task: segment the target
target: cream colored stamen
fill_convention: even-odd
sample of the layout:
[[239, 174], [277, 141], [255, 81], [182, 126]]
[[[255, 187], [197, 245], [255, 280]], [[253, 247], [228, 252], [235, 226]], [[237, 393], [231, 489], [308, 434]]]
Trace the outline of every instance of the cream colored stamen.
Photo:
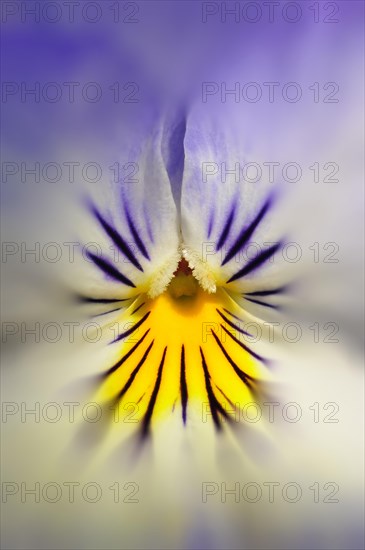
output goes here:
[[181, 245], [179, 252], [176, 252], [159, 270], [153, 274], [151, 281], [150, 287], [147, 293], [150, 298], [155, 298], [165, 292], [173, 278], [178, 275], [177, 270], [183, 257], [191, 270], [192, 275], [198, 282], [205, 292], [212, 294], [216, 292], [217, 288], [215, 278], [208, 263], [202, 260], [198, 253], [184, 245]]
[[202, 260], [198, 253], [197, 253], [188, 247], [183, 244], [181, 248], [181, 253], [183, 257], [187, 262], [192, 271], [193, 276], [196, 278], [200, 285], [206, 292], [211, 293], [215, 293], [217, 289], [216, 284], [215, 278], [208, 263]]
[[166, 290], [170, 282], [171, 281], [178, 266], [181, 256], [179, 252], [176, 252], [158, 271], [154, 273], [152, 278], [150, 287], [147, 294], [150, 298], [156, 298]]

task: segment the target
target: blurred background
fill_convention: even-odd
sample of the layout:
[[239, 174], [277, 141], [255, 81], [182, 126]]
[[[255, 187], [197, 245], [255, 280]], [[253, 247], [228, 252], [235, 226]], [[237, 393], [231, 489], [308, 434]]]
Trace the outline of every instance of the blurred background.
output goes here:
[[[33, 2], [29, 0], [1, 2], [2, 132], [1, 226], [2, 230], [2, 535], [4, 548], [101, 549], [222, 549], [363, 549], [363, 243], [363, 97], [363, 2], [322, 2], [168, 1]], [[277, 323], [270, 349], [276, 360], [275, 373], [278, 389], [270, 405], [263, 406], [265, 421], [248, 419], [218, 437], [198, 410], [195, 421], [184, 431], [179, 417], [165, 423], [142, 452], [137, 454], [129, 436], [134, 423], [99, 431], [98, 407], [92, 406], [93, 377], [114, 361], [115, 353], [89, 324], [94, 321], [72, 300], [75, 292], [89, 293], [91, 266], [82, 253], [84, 243], [100, 243], [101, 236], [84, 208], [84, 197], [92, 195], [118, 213], [118, 186], [133, 173], [143, 141], [184, 109], [191, 126], [212, 136], [214, 123], [225, 133], [231, 156], [212, 157], [209, 151], [196, 162], [216, 162], [219, 168], [256, 163], [263, 169], [263, 180], [271, 178], [270, 166], [276, 168], [274, 179], [283, 198], [273, 231], [287, 235], [294, 245], [280, 266], [280, 280], [298, 282], [284, 318], [265, 313], [264, 321]], [[93, 431], [92, 444], [84, 444], [85, 428]]]

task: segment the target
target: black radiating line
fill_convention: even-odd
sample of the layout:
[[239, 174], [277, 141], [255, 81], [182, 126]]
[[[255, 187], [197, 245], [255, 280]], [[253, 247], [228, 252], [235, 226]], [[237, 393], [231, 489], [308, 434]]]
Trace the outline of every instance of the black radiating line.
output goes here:
[[225, 322], [230, 326], [242, 334], [246, 335], [247, 336], [253, 336], [244, 330], [240, 328], [227, 318], [224, 314], [220, 312], [218, 308], [216, 308], [217, 313], [218, 313]]
[[232, 359], [229, 355], [220, 341], [218, 337], [213, 330], [211, 331], [218, 345], [226, 358], [234, 370], [235, 372], [244, 384], [251, 390], [252, 384], [251, 382], [255, 379], [254, 378], [243, 371], [237, 365]]
[[141, 396], [136, 402], [137, 405], [140, 403], [144, 396], [146, 392], [144, 392]]
[[213, 210], [211, 213], [208, 225], [207, 232], [207, 237], [210, 238], [211, 234], [213, 228], [215, 215], [214, 207], [213, 205]]
[[288, 284], [284, 286], [272, 289], [257, 291], [249, 292], [245, 292], [244, 295], [255, 296], [267, 296], [274, 295], [286, 292], [288, 289]]
[[228, 310], [229, 309], [223, 308], [223, 312], [224, 311], [239, 321], [243, 322], [243, 320], [239, 317]]
[[228, 236], [230, 232], [235, 212], [235, 206], [233, 206], [231, 210], [230, 214], [226, 222], [219, 239], [218, 242], [216, 249], [217, 250], [219, 251], [225, 243]]
[[143, 272], [143, 268], [133, 253], [131, 249], [127, 243], [123, 238], [102, 216], [96, 208], [93, 208], [93, 212], [95, 216], [107, 234], [117, 247], [132, 264], [138, 269]]
[[146, 259], [150, 260], [150, 258], [142, 240], [141, 239], [136, 229], [132, 219], [130, 216], [128, 211], [126, 209], [126, 214], [128, 225], [138, 247], [140, 251]]
[[252, 356], [263, 363], [266, 364], [268, 363], [268, 360], [264, 358], [252, 350], [238, 339], [229, 331], [221, 324], [221, 326], [226, 333], [241, 347]]
[[216, 385], [216, 387], [218, 390], [228, 402], [232, 407], [233, 409], [237, 409], [237, 406], [233, 403], [231, 399], [228, 398], [228, 397], [218, 385]]
[[148, 333], [149, 333], [150, 329], [148, 329], [140, 339], [119, 361], [106, 371], [103, 375], [103, 377], [107, 377], [117, 370], [134, 352], [140, 345], [144, 340]]
[[102, 258], [88, 251], [87, 255], [95, 264], [100, 269], [106, 274], [119, 282], [131, 287], [136, 288], [133, 282], [116, 269], [109, 261]]
[[145, 362], [154, 343], [154, 339], [148, 347], [145, 352], [143, 356], [135, 368], [132, 372], [128, 380], [118, 394], [117, 399], [121, 399], [123, 396], [128, 390], [132, 384], [137, 374], [142, 366]]
[[143, 303], [142, 303], [135, 309], [131, 312], [131, 315], [135, 314], [145, 303], [144, 301]]
[[222, 262], [222, 266], [232, 259], [244, 246], [247, 243], [257, 227], [264, 217], [268, 210], [271, 204], [271, 199], [267, 199], [266, 201], [257, 215], [249, 225], [249, 226], [243, 229], [238, 237], [225, 256]]
[[200, 346], [200, 352], [201, 356], [207, 394], [212, 415], [213, 421], [217, 430], [220, 431], [222, 428], [221, 421], [219, 417], [219, 413], [226, 418], [230, 420], [230, 418], [225, 410], [221, 405], [217, 399], [213, 391], [210, 379], [210, 376], [202, 348]]
[[167, 347], [165, 347], [162, 358], [160, 363], [156, 380], [154, 388], [145, 414], [142, 421], [141, 432], [142, 438], [144, 438], [148, 435], [152, 416], [154, 407], [157, 399], [157, 397], [161, 383], [163, 366], [165, 361]]
[[77, 298], [80, 302], [85, 303], [90, 303], [105, 304], [121, 302], [130, 300], [132, 298], [123, 298], [125, 299], [117, 298], [96, 298], [87, 296], [79, 295], [78, 294]]
[[136, 323], [129, 329], [120, 335], [114, 340], [111, 342], [114, 343], [128, 336], [138, 329], [144, 322], [147, 319], [151, 312], [149, 311]]
[[113, 312], [120, 311], [121, 308], [114, 308], [116, 309], [109, 310], [105, 312], [98, 313], [93, 315], [92, 317], [98, 317], [106, 315]]
[[256, 304], [273, 309], [278, 310], [280, 309], [280, 306], [275, 304], [272, 304], [251, 298], [249, 298], [245, 296], [245, 299], [250, 302]]
[[186, 423], [187, 404], [188, 400], [188, 394], [186, 378], [185, 352], [184, 344], [182, 345], [181, 354], [181, 360], [180, 381], [180, 385], [182, 405], [182, 415], [184, 426]]
[[233, 275], [227, 282], [228, 283], [232, 282], [247, 275], [249, 273], [263, 264], [274, 254], [279, 250], [283, 243], [280, 242], [272, 246], [266, 250], [260, 253], [240, 270]]

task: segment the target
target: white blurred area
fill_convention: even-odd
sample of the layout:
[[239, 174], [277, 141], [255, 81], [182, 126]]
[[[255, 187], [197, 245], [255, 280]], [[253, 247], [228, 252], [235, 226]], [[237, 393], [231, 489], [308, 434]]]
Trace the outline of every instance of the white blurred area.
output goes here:
[[[2, 403], [26, 404], [27, 408], [55, 402], [62, 405], [62, 417], [58, 422], [35, 421], [30, 413], [23, 423], [20, 412], [3, 416], [2, 482], [16, 484], [19, 490], [2, 504], [3, 546], [10, 549], [156, 549], [242, 549], [353, 550], [363, 548], [363, 372], [362, 368], [363, 308], [363, 125], [362, 84], [359, 69], [362, 55], [346, 58], [355, 48], [355, 38], [343, 55], [338, 47], [338, 63], [323, 79], [341, 81], [342, 101], [338, 106], [288, 105], [217, 104], [217, 112], [243, 141], [243, 161], [296, 161], [302, 166], [333, 161], [340, 166], [339, 183], [312, 183], [309, 172], [299, 183], [285, 184], [276, 227], [304, 249], [303, 259], [297, 263], [282, 262], [279, 281], [299, 281], [290, 297], [285, 322], [297, 322], [303, 329], [303, 338], [294, 344], [280, 339], [273, 349], [278, 404], [298, 403], [303, 413], [297, 424], [283, 421], [279, 414], [275, 422], [245, 425], [216, 436], [210, 424], [201, 422], [200, 410], [190, 416], [187, 428], [182, 430], [180, 415], [175, 413], [154, 435], [152, 442], [137, 454], [127, 425], [99, 431], [99, 425], [91, 426], [93, 444], [80, 443], [83, 421], [69, 422], [64, 403], [92, 401], [93, 377], [115, 361], [115, 351], [103, 337], [97, 344], [83, 341], [77, 329], [75, 341], [68, 341], [66, 329], [58, 342], [34, 343], [31, 336], [22, 344], [20, 330], [16, 335], [4, 334], [4, 322], [31, 327], [36, 323], [83, 323], [91, 319], [72, 301], [72, 292], [89, 290], [84, 284], [92, 267], [75, 253], [75, 261], [70, 263], [66, 243], [104, 239], [82, 207], [80, 197], [90, 190], [108, 203], [103, 191], [111, 185], [106, 175], [96, 184], [62, 181], [55, 184], [13, 182], [2, 187], [2, 240], [9, 243], [26, 243], [30, 250], [36, 243], [59, 243], [63, 252], [60, 261], [24, 261], [17, 251], [2, 264]], [[132, 137], [137, 141], [144, 124], [144, 104], [134, 118], [125, 112], [106, 146], [102, 136], [79, 129], [74, 135], [61, 124], [46, 151], [5, 150], [7, 160], [18, 162], [55, 161], [97, 162], [107, 167], [121, 150], [122, 160]], [[255, 504], [229, 493], [222, 503], [222, 482], [230, 489], [238, 482], [241, 488], [248, 483], [280, 483], [275, 503], [268, 502], [267, 492]], [[52, 503], [26, 496], [22, 503], [21, 482], [31, 489], [37, 481], [42, 486], [52, 481], [63, 488], [61, 500]], [[339, 325], [336, 343], [314, 342], [312, 324], [329, 322]], [[321, 260], [325, 243], [337, 243], [339, 263], [314, 262], [310, 247], [319, 242]], [[124, 40], [151, 67], [160, 49], [147, 49], [148, 43], [135, 37]], [[206, 80], [239, 73], [240, 61], [236, 51], [235, 62], [218, 72], [207, 62], [201, 70]], [[275, 78], [275, 67], [260, 77], [261, 56], [257, 53], [251, 68], [245, 66], [245, 80]], [[91, 482], [100, 485], [103, 494], [98, 502], [84, 502], [79, 489]], [[298, 502], [288, 502], [280, 497], [283, 484], [297, 483], [304, 493]], [[122, 502], [130, 490], [125, 483], [138, 484], [137, 502]], [[337, 404], [336, 423], [322, 421], [331, 409], [322, 408], [329, 403]], [[303, 63], [282, 77], [304, 81]], [[337, 503], [322, 502], [332, 491], [328, 483], [338, 484]], [[211, 483], [216, 492], [202, 502], [202, 483]], [[66, 483], [75, 482], [75, 502], [69, 503]], [[166, 59], [155, 70], [159, 78], [171, 61]], [[75, 74], [84, 70], [90, 79], [93, 71], [83, 65], [74, 67]], [[119, 503], [114, 502], [115, 493], [109, 487], [120, 483]], [[314, 422], [313, 403], [319, 403], [319, 422]], [[318, 483], [320, 503], [314, 502], [314, 483]], [[307, 35], [300, 46], [317, 55], [309, 45]], [[197, 106], [203, 113], [213, 109], [210, 103]], [[166, 76], [164, 93], [173, 85]]]

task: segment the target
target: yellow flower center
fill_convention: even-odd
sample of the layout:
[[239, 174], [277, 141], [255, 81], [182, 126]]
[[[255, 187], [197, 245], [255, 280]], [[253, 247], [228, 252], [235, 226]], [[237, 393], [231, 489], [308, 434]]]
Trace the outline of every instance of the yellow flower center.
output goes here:
[[133, 406], [133, 421], [137, 423], [147, 432], [158, 417], [174, 414], [182, 415], [184, 422], [188, 422], [191, 414], [202, 423], [212, 419], [218, 427], [225, 410], [230, 410], [234, 407], [242, 407], [247, 403], [256, 400], [260, 382], [266, 377], [266, 371], [249, 348], [250, 343], [239, 319], [240, 309], [224, 288], [218, 287], [215, 293], [205, 291], [194, 276], [193, 271], [185, 259], [181, 259], [165, 292], [152, 299], [145, 294], [139, 296], [132, 305], [123, 312], [120, 320], [121, 326], [128, 327], [113, 368], [109, 370], [100, 389], [99, 397], [106, 405], [118, 408], [118, 418], [128, 417]]

